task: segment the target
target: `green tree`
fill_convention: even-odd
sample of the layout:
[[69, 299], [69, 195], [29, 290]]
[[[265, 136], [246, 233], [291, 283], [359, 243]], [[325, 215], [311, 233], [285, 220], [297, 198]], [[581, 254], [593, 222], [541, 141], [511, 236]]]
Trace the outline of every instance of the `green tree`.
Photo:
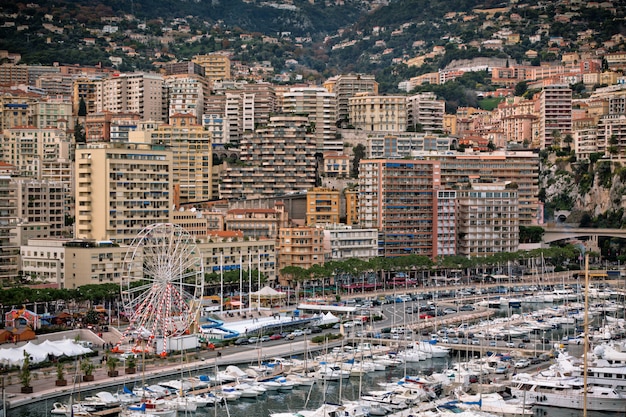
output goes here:
[[75, 123], [74, 130], [74, 135], [75, 143], [77, 144], [86, 143], [86, 134], [82, 124], [77, 119]]
[[517, 83], [515, 87], [515, 90], [514, 95], [520, 97], [524, 95], [528, 89], [528, 84], [526, 81], [522, 81], [518, 83]]
[[81, 97], [79, 102], [79, 106], [78, 113], [77, 113], [79, 117], [83, 117], [87, 116], [87, 107], [85, 101], [83, 97]]
[[352, 164], [351, 178], [358, 178], [359, 172], [359, 166], [360, 162], [365, 156], [365, 146], [361, 144], [357, 144], [353, 149], [353, 153], [354, 157]]

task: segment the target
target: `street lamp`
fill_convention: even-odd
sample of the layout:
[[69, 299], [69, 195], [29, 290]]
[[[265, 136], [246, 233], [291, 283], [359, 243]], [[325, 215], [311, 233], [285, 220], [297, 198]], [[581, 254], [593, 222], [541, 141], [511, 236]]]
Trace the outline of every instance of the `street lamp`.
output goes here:
[[545, 342], [546, 338], [545, 337], [546, 333], [545, 329], [543, 332], [542, 343], [542, 351], [546, 352], [545, 351]]

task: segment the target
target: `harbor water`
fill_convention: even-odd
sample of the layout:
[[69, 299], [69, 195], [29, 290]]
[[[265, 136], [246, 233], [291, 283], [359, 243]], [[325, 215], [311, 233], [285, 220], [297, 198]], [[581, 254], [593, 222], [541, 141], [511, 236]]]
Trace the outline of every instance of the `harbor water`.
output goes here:
[[[381, 390], [379, 383], [395, 382], [406, 375], [418, 375], [426, 373], [443, 371], [453, 366], [452, 358], [437, 358], [388, 369], [384, 371], [373, 372], [360, 377], [352, 377], [341, 382], [319, 382], [311, 387], [303, 386], [294, 389], [290, 392], [268, 392], [255, 399], [240, 399], [222, 406], [202, 408], [193, 413], [178, 412], [179, 417], [185, 416], [212, 417], [218, 416], [223, 417], [266, 417], [275, 412], [298, 411], [304, 409], [315, 409], [325, 402], [332, 403], [338, 403], [344, 400], [353, 400], [370, 390]], [[55, 401], [68, 403], [70, 398], [66, 396], [54, 400], [42, 401], [7, 411], [7, 417], [45, 417], [53, 415], [50, 412]], [[570, 410], [548, 407], [534, 408], [535, 417], [582, 417], [582, 412], [578, 410]], [[589, 412], [587, 417], [623, 417], [625, 414], [607, 413], [595, 413]], [[90, 396], [97, 391], [92, 391], [74, 395]], [[154, 379], [147, 382], [154, 383], [159, 379]], [[407, 410], [406, 415], [412, 414]]]

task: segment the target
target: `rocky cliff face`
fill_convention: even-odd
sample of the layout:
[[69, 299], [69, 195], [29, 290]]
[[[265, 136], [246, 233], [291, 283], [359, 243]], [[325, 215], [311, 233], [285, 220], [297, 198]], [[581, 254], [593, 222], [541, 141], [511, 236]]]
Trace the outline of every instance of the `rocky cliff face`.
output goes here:
[[540, 173], [540, 187], [545, 194], [546, 212], [546, 217], [548, 221], [552, 220], [551, 213], [555, 210], [569, 210], [573, 213], [567, 221], [576, 223], [584, 213], [594, 218], [609, 212], [613, 212], [626, 207], [626, 199], [623, 198], [626, 192], [626, 170], [619, 161], [609, 160], [597, 160], [593, 162], [585, 162], [571, 161], [566, 157], [558, 157], [554, 154], [549, 154], [548, 158], [542, 158]]

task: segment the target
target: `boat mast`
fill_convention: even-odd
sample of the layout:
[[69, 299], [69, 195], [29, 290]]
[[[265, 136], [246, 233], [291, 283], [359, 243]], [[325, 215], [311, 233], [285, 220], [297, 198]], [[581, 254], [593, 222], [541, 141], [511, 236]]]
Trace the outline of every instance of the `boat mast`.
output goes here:
[[587, 398], [588, 394], [587, 390], [588, 368], [587, 359], [588, 355], [589, 341], [588, 333], [589, 329], [589, 267], [588, 263], [589, 261], [589, 255], [585, 254], [585, 287], [584, 310], [584, 332], [583, 369], [583, 386], [584, 390], [583, 397], [583, 417], [587, 417]]

